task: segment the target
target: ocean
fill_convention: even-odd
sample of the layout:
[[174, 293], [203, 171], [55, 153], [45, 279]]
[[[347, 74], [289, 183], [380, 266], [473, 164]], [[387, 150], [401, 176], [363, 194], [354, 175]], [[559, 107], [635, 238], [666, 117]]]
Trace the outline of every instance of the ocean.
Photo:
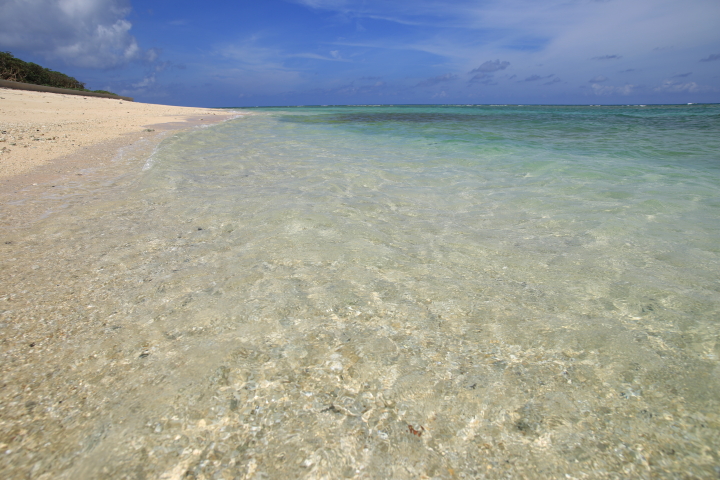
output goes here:
[[0, 471], [29, 478], [718, 478], [720, 469], [720, 105], [649, 106], [446, 106], [344, 106], [239, 109], [234, 120], [169, 136], [140, 167], [121, 177], [52, 192], [59, 208], [0, 245], [0, 335], [3, 341]]

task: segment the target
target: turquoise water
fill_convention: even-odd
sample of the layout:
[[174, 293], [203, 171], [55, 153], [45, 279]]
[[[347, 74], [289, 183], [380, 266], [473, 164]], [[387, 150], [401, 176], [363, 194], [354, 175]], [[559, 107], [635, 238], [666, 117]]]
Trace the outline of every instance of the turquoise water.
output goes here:
[[9, 425], [25, 429], [34, 449], [30, 458], [6, 439], [5, 470], [82, 477], [227, 478], [716, 478], [720, 469], [720, 105], [595, 107], [485, 106], [314, 107], [250, 109], [234, 121], [169, 137], [136, 174], [106, 195], [98, 186], [95, 200], [50, 216], [3, 251], [3, 285], [12, 285], [1, 310], [4, 339], [32, 324], [47, 363], [5, 374], [5, 397], [38, 417], [32, 423], [19, 413]]

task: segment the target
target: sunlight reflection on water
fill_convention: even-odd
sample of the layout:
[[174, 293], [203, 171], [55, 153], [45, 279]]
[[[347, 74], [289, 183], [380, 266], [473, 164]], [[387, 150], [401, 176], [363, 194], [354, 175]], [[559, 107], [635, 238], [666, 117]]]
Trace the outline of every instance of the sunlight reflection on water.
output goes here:
[[[357, 122], [289, 121], [276, 113], [262, 113], [171, 138], [154, 155], [153, 165], [126, 192], [49, 218], [3, 254], [4, 285], [11, 285], [2, 314], [3, 337], [17, 340], [5, 351], [16, 363], [4, 369], [6, 411], [3, 444], [37, 453], [3, 459], [4, 471], [62, 472], [65, 476], [125, 478], [133, 471], [149, 477], [265, 477], [472, 478], [518, 476], [708, 476], [717, 465], [718, 415], [718, 171], [623, 157], [610, 149], [589, 159], [577, 146], [551, 135], [557, 148], [539, 149], [543, 141], [524, 138], [539, 124], [515, 125], [515, 137], [483, 150], [480, 142], [437, 143], [427, 128], [452, 129], [437, 119], [396, 133], [391, 119], [362, 131]], [[32, 337], [34, 359], [17, 356]]]

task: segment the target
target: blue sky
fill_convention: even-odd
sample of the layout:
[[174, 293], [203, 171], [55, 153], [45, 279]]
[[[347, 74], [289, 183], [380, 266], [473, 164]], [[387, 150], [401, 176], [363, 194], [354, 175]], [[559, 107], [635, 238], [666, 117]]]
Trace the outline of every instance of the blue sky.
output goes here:
[[256, 0], [252, 1], [118, 0], [0, 0], [0, 50], [9, 51], [21, 58], [73, 75], [92, 89], [107, 89], [146, 102], [195, 106], [307, 105], [316, 104], [491, 103], [598, 104], [720, 102], [720, 0]]

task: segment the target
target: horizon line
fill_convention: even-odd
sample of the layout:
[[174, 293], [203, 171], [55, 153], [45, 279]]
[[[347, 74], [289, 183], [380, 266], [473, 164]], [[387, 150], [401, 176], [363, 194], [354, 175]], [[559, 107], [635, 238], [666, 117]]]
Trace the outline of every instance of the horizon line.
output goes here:
[[654, 107], [659, 106], [699, 106], [720, 105], [720, 102], [717, 103], [713, 102], [708, 103], [702, 102], [690, 102], [686, 103], [641, 103], [593, 104], [558, 104], [524, 103], [520, 104], [504, 103], [470, 104], [463, 103], [451, 104], [426, 104], [418, 103], [376, 104], [313, 104], [289, 105], [267, 105], [245, 106], [219, 107], [206, 107], [209, 108], [230, 109], [247, 108], [315, 108], [338, 107], [393, 107], [416, 106], [455, 107], [474, 107], [478, 106], [491, 107], [513, 107], [536, 106], [565, 107], [646, 107], [650, 106]]

